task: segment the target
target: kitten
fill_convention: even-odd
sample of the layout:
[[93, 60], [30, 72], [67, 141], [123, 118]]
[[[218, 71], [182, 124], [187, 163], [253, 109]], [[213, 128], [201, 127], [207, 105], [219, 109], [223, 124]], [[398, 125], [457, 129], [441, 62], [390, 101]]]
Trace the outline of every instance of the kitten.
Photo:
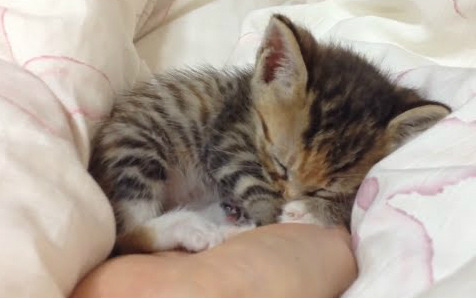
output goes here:
[[95, 139], [90, 170], [110, 199], [117, 219], [117, 248], [123, 252], [150, 252], [182, 247], [191, 251], [199, 251], [220, 243], [232, 234], [261, 225], [279, 222], [312, 223], [322, 225], [349, 225], [353, 200], [361, 181], [372, 166], [411, 137], [430, 127], [449, 113], [450, 109], [442, 104], [422, 99], [414, 91], [394, 85], [374, 67], [360, 57], [342, 48], [318, 44], [310, 33], [281, 15], [273, 15], [267, 27], [254, 69], [228, 70], [205, 69], [177, 71], [159, 76], [117, 100], [110, 117], [100, 129]]

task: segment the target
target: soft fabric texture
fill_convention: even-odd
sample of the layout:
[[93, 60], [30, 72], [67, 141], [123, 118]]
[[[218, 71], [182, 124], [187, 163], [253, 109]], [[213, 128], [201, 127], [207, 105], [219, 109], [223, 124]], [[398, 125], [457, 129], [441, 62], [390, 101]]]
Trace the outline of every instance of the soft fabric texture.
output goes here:
[[148, 74], [135, 49], [132, 40], [143, 9], [148, 5], [145, 1], [88, 1], [78, 0], [64, 1], [43, 0], [39, 1], [4, 1], [0, 5], [0, 59], [0, 177], [0, 237], [2, 241], [0, 248], [0, 297], [66, 297], [79, 279], [108, 255], [114, 240], [114, 224], [112, 212], [105, 196], [86, 170], [89, 154], [89, 143], [94, 125], [109, 112], [114, 93], [130, 86], [139, 78]]
[[368, 57], [400, 84], [416, 88], [428, 98], [448, 104], [455, 110], [449, 117], [378, 164], [369, 174], [358, 195], [353, 214], [354, 245], [360, 268], [360, 277], [344, 296], [348, 298], [371, 297], [471, 297], [476, 290], [473, 280], [476, 267], [476, 235], [472, 232], [476, 203], [472, 199], [476, 192], [476, 69], [476, 2], [469, 0], [407, 0], [393, 1], [359, 0], [300, 1], [206, 0], [124, 0], [114, 1], [54, 0], [22, 1], [0, 0], [0, 72], [0, 211], [0, 236], [3, 241], [0, 247], [0, 297], [65, 297], [84, 274], [107, 256], [113, 244], [114, 226], [111, 210], [104, 195], [86, 171], [90, 139], [99, 120], [109, 112], [114, 94], [149, 76], [151, 71], [162, 71], [171, 67], [209, 63], [216, 66], [252, 63], [264, 29], [272, 12], [279, 12], [308, 27], [321, 42], [337, 42], [350, 47]]

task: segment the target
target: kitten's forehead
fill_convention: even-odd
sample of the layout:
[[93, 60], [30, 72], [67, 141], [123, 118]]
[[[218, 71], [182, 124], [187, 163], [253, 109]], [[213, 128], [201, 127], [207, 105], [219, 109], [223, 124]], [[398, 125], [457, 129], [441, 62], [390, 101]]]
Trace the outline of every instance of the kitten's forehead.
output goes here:
[[276, 104], [274, 100], [269, 100], [266, 102], [256, 105], [256, 108], [262, 120], [268, 129], [268, 133], [269, 141], [275, 146], [276, 150], [281, 150], [299, 146], [302, 142], [302, 135], [304, 131], [309, 124], [308, 113], [308, 108], [303, 106]]

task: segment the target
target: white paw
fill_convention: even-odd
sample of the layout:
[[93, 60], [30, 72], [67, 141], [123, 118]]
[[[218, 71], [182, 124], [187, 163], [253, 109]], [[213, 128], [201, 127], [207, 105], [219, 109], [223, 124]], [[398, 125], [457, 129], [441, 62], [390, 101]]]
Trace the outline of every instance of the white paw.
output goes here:
[[217, 225], [213, 223], [197, 217], [192, 217], [181, 222], [175, 227], [174, 236], [179, 246], [191, 252], [197, 252], [205, 250], [215, 246], [223, 242], [223, 236]]
[[283, 208], [282, 213], [279, 218], [279, 222], [284, 223], [299, 223], [312, 224], [323, 225], [323, 223], [312, 214], [308, 209], [304, 200], [295, 200], [297, 201], [292, 201], [285, 204]]

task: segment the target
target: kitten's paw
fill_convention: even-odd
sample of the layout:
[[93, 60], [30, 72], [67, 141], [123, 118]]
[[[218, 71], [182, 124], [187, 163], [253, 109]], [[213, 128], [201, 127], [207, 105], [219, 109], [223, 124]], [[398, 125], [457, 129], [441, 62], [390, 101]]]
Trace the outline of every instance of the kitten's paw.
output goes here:
[[282, 213], [279, 218], [279, 223], [298, 223], [313, 224], [322, 225], [324, 224], [311, 213], [308, 207], [305, 200], [298, 200], [289, 202], [284, 205]]
[[190, 218], [190, 219], [182, 223], [176, 228], [175, 233], [175, 237], [179, 245], [183, 248], [191, 252], [197, 252], [205, 250], [215, 246], [223, 242], [224, 238], [218, 226], [213, 223], [204, 220], [199, 218]]

